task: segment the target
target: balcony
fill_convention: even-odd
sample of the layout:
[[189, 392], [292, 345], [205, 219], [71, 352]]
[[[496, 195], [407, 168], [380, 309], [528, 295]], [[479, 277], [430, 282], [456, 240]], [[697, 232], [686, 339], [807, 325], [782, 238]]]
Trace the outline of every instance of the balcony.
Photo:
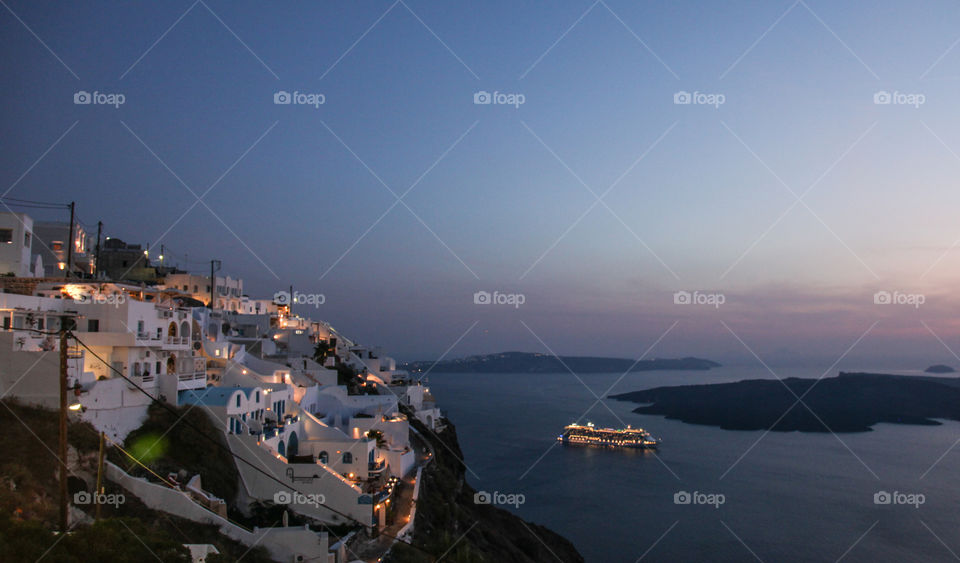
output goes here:
[[178, 374], [178, 390], [199, 389], [206, 387], [206, 372], [196, 372], [194, 373], [182, 373]]
[[370, 476], [376, 476], [380, 474], [385, 470], [386, 466], [385, 460], [382, 460], [378, 462], [368, 462], [368, 472]]
[[179, 359], [177, 363], [178, 390], [195, 389], [204, 388], [207, 382], [206, 367], [205, 359], [201, 357], [188, 357]]
[[166, 339], [166, 344], [173, 346], [184, 346], [190, 344], [190, 337], [182, 337], [168, 336]]

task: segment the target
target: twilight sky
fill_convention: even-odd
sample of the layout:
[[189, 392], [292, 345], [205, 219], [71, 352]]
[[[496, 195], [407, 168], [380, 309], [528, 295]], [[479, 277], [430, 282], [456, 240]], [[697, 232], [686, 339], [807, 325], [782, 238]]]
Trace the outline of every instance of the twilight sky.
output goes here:
[[[514, 349], [638, 357], [650, 348], [649, 356], [699, 355], [729, 362], [757, 362], [748, 348], [769, 363], [819, 362], [826, 368], [848, 351], [841, 365], [923, 367], [938, 360], [960, 366], [960, 325], [954, 317], [960, 262], [957, 177], [960, 173], [960, 13], [955, 2], [560, 2], [305, 2], [274, 4], [222, 1], [61, 3], [7, 0], [1, 10], [0, 187], [10, 197], [59, 202], [74, 200], [85, 225], [103, 221], [107, 235], [166, 249], [168, 259], [201, 274], [210, 258], [222, 259], [225, 273], [245, 278], [249, 295], [264, 298], [283, 286], [327, 297], [321, 308], [301, 307], [363, 342], [384, 345], [401, 359], [421, 359]], [[476, 291], [524, 294], [522, 306], [474, 304]], [[124, 95], [122, 106], [73, 103], [77, 91]], [[679, 290], [722, 295], [721, 306], [673, 303]], [[323, 95], [323, 105], [274, 104], [277, 91]], [[479, 91], [522, 95], [522, 106], [473, 103]], [[922, 305], [874, 304], [877, 291], [922, 295]], [[693, 101], [724, 101], [721, 105], [674, 103], [677, 92], [700, 93]]]

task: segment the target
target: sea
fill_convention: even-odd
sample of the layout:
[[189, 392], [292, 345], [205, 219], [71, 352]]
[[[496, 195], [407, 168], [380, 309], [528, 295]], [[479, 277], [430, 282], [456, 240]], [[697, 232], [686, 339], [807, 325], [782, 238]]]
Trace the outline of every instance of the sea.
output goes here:
[[[633, 413], [634, 403], [607, 399], [605, 395], [663, 386], [824, 375], [822, 368], [775, 368], [775, 376], [764, 367], [725, 366], [707, 371], [661, 371], [624, 374], [429, 374], [429, 386], [446, 416], [456, 425], [470, 483], [489, 500], [527, 520], [541, 524], [570, 539], [588, 562], [681, 561], [937, 562], [960, 560], [960, 423], [945, 420], [941, 426], [878, 425], [870, 432], [841, 434], [726, 430]], [[641, 426], [663, 442], [657, 451], [618, 450], [587, 446], [564, 446], [556, 441], [565, 424], [590, 421], [601, 427]], [[902, 373], [873, 366], [861, 371]]]

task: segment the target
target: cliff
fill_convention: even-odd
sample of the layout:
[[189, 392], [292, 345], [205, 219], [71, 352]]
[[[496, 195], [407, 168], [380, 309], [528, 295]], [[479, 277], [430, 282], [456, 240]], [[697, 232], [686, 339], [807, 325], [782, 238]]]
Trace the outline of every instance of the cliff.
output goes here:
[[[424, 551], [397, 543], [386, 559], [385, 563], [412, 563], [429, 562], [445, 553], [444, 560], [454, 562], [535, 563], [546, 561], [582, 562], [583, 558], [569, 540], [542, 526], [525, 521], [510, 512], [491, 505], [474, 503], [475, 490], [466, 481], [462, 455], [454, 426], [448, 422], [444, 430], [438, 434], [432, 434], [409, 413], [411, 424], [431, 443], [436, 457], [424, 470], [421, 492], [417, 507], [413, 544]], [[432, 558], [423, 552], [434, 554]]]

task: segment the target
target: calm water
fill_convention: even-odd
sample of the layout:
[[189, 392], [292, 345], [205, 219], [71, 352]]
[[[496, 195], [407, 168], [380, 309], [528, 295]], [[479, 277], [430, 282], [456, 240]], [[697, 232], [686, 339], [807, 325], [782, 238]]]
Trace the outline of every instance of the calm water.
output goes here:
[[[524, 494], [527, 502], [514, 511], [526, 519], [546, 525], [571, 540], [589, 562], [635, 561], [645, 554], [644, 561], [838, 561], [953, 561], [960, 550], [960, 445], [933, 465], [960, 437], [960, 424], [948, 421], [938, 428], [881, 424], [873, 432], [852, 434], [767, 433], [756, 431], [728, 431], [631, 413], [634, 404], [604, 399], [583, 420], [606, 426], [641, 426], [664, 441], [658, 454], [555, 445], [555, 439], [564, 425], [579, 419], [596, 400], [582, 384], [568, 374], [512, 375], [430, 374], [430, 385], [442, 408], [457, 426], [472, 485], [481, 490]], [[758, 369], [725, 367], [707, 372], [662, 372], [629, 374], [611, 393], [668, 385], [773, 377]], [[874, 504], [874, 493], [883, 490], [926, 495], [922, 506]], [[674, 504], [674, 494], [680, 491], [724, 494], [723, 506]], [[580, 377], [600, 397], [621, 374], [593, 374]], [[819, 377], [821, 372], [809, 369], [777, 370], [780, 377]]]

